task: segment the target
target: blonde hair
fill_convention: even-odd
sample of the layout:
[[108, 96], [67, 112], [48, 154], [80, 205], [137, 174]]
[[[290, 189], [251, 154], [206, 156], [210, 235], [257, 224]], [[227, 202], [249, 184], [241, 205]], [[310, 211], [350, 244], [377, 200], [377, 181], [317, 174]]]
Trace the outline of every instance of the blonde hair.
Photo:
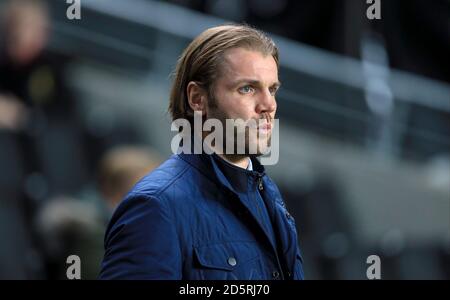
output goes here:
[[265, 55], [271, 55], [274, 59], [278, 67], [279, 62], [278, 53], [278, 49], [274, 42], [263, 32], [247, 25], [222, 25], [207, 29], [194, 39], [184, 51], [179, 59], [173, 75], [174, 78], [170, 94], [169, 111], [173, 120], [180, 118], [188, 119], [192, 124], [193, 116], [193, 111], [189, 105], [187, 95], [187, 87], [189, 82], [194, 81], [207, 90], [209, 98], [213, 99], [212, 85], [220, 73], [220, 66], [223, 60], [224, 54], [227, 50], [234, 48], [243, 48], [258, 51]]
[[161, 160], [155, 152], [142, 146], [132, 145], [122, 145], [111, 149], [103, 156], [99, 164], [97, 177], [100, 191], [107, 198], [111, 198], [116, 196], [123, 197], [124, 195], [139, 179], [158, 166]]

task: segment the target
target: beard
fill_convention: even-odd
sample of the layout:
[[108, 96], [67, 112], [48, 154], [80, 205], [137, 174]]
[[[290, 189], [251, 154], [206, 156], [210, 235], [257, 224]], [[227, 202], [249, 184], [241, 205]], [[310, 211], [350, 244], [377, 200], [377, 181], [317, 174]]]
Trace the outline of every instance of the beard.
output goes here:
[[[218, 153], [218, 154], [238, 156], [246, 157], [251, 156], [257, 157], [265, 154], [269, 151], [271, 144], [271, 131], [265, 132], [259, 130], [260, 125], [273, 122], [271, 116], [266, 113], [259, 118], [255, 119], [241, 120], [243, 119], [234, 119], [217, 106], [217, 103], [214, 98], [208, 98], [212, 100], [208, 102], [209, 114], [207, 119], [217, 119], [222, 125], [222, 137], [224, 137], [223, 141], [218, 141], [223, 143], [223, 153]], [[210, 145], [214, 148], [216, 144]], [[232, 149], [229, 149], [230, 144]], [[232, 123], [228, 125], [227, 123]]]

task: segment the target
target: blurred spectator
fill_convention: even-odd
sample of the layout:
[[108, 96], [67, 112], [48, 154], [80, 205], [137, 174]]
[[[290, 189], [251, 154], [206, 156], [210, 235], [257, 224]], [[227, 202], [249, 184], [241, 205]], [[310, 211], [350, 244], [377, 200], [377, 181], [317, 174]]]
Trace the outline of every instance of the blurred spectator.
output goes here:
[[66, 264], [67, 257], [71, 255], [77, 255], [81, 261], [81, 279], [95, 279], [99, 271], [100, 262], [103, 255], [103, 241], [104, 227], [102, 219], [95, 206], [91, 203], [63, 196], [54, 198], [46, 202], [37, 216], [36, 221], [36, 226], [40, 239], [40, 245], [43, 250], [47, 279], [67, 279], [66, 272], [69, 265]]
[[7, 2], [4, 6], [1, 17], [1, 26], [0, 67], [0, 128], [14, 130], [19, 128], [23, 123], [26, 113], [26, 109], [23, 103], [27, 101], [28, 97], [24, 93], [27, 89], [24, 88], [24, 84], [25, 78], [29, 71], [28, 67], [40, 56], [48, 39], [48, 29], [49, 25], [47, 11], [41, 2], [26, 0], [17, 0]]
[[26, 173], [35, 170], [35, 156], [30, 143], [23, 133], [28, 125], [30, 113], [29, 97], [25, 96], [29, 72], [28, 66], [39, 56], [47, 40], [48, 21], [45, 7], [37, 1], [16, 1], [2, 2], [0, 13], [0, 147], [0, 164], [2, 168], [0, 175], [0, 212], [2, 224], [0, 224], [0, 235], [7, 241], [0, 245], [0, 278], [17, 279], [29, 279], [42, 278], [43, 274], [41, 260], [29, 222], [34, 209], [30, 201], [25, 199], [23, 185]]
[[[27, 195], [35, 200], [47, 199], [50, 193], [72, 193], [82, 186], [85, 169], [81, 127], [77, 118], [72, 94], [65, 81], [65, 68], [70, 58], [47, 51], [46, 47], [51, 30], [48, 8], [45, 2], [37, 0], [10, 0], [3, 4], [1, 17], [0, 64], [0, 129], [17, 132], [17, 143], [19, 143], [24, 161], [25, 173], [37, 173], [41, 174], [49, 188], [45, 196]], [[62, 173], [68, 175], [63, 177]]]
[[20, 100], [13, 95], [9, 94], [3, 94], [5, 95], [0, 94], [0, 129], [4, 129], [13, 131], [20, 129], [24, 125], [26, 118], [27, 114], [27, 110], [25, 106], [20, 102]]
[[[0, 90], [2, 103], [6, 98], [11, 103], [23, 102], [29, 105], [35, 102], [42, 102], [46, 96], [48, 97], [54, 84], [54, 78], [45, 72], [35, 72], [42, 58], [44, 49], [48, 40], [50, 23], [48, 17], [47, 9], [43, 2], [27, 0], [12, 0], [4, 4], [1, 17], [1, 31], [0, 60]], [[13, 103], [8, 106], [12, 107]]]
[[161, 160], [158, 155], [143, 147], [135, 146], [119, 146], [107, 152], [100, 161], [98, 172], [98, 184], [101, 195], [105, 201], [110, 212], [112, 212], [126, 194], [134, 185], [141, 178], [160, 164]]
[[68, 266], [65, 261], [69, 255], [79, 255], [81, 262], [81, 279], [93, 279], [97, 278], [103, 253], [103, 237], [106, 225], [112, 212], [124, 196], [139, 179], [158, 165], [160, 161], [159, 157], [151, 151], [143, 147], [137, 146], [118, 146], [108, 151], [100, 161], [98, 173], [98, 193], [92, 190], [81, 193], [75, 198], [64, 196], [56, 197], [46, 202], [40, 210], [35, 220], [36, 228], [39, 238], [39, 245], [42, 250], [47, 279], [66, 279], [66, 271]]
[[16, 0], [9, 2], [4, 12], [3, 25], [5, 29], [5, 51], [8, 57], [19, 66], [27, 65], [39, 56], [47, 43], [48, 37], [49, 22], [47, 9], [43, 2], [34, 0]]
[[0, 214], [13, 217], [9, 220], [4, 218], [1, 222], [10, 222], [9, 226], [1, 225], [7, 232], [0, 231], [7, 241], [1, 244], [0, 251], [0, 265], [12, 266], [3, 270], [5, 278], [24, 279], [46, 278], [39, 246], [39, 239], [31, 222], [35, 217], [36, 212], [52, 194], [74, 192], [81, 186], [84, 177], [83, 172], [82, 146], [79, 129], [75, 115], [74, 103], [70, 93], [66, 86], [64, 74], [67, 58], [47, 51], [46, 47], [51, 30], [51, 26], [46, 2], [35, 0], [10, 0], [1, 2], [0, 17], [0, 147], [2, 151], [0, 161], [2, 168], [0, 175]]

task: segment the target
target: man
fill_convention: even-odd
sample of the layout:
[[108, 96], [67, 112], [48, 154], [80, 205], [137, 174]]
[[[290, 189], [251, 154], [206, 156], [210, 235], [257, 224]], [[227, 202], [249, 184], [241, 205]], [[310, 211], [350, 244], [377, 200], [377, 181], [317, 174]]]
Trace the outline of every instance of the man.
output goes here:
[[[204, 279], [208, 280], [227, 279], [303, 279], [302, 261], [294, 221], [286, 209], [276, 186], [265, 173], [264, 168], [255, 157], [265, 152], [259, 145], [270, 144], [271, 131], [276, 110], [275, 94], [280, 84], [278, 80], [278, 51], [273, 41], [260, 31], [243, 25], [226, 25], [208, 29], [197, 37], [185, 50], [177, 63], [171, 95], [169, 109], [173, 119], [186, 119], [191, 123], [195, 121], [194, 112], [202, 116], [204, 120], [230, 120], [260, 121], [258, 126], [245, 131], [245, 152], [240, 154], [224, 151], [196, 154], [181, 153], [173, 155], [159, 167], [141, 180], [131, 191], [115, 212], [106, 233], [105, 242], [105, 253], [100, 279]], [[257, 154], [251, 156], [247, 150], [258, 143]], [[218, 143], [211, 144], [209, 149], [216, 150]], [[250, 134], [250, 130], [257, 131], [256, 137]], [[224, 138], [228, 141], [233, 135], [229, 135]], [[204, 138], [207, 132], [200, 132]]]

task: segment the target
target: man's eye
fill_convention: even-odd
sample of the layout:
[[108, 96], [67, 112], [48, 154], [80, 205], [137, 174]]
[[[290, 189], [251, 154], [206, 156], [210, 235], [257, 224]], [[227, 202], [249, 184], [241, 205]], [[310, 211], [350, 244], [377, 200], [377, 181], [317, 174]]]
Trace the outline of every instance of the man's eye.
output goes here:
[[252, 87], [247, 85], [248, 86], [244, 86], [240, 88], [239, 87], [239, 92], [245, 94], [247, 94], [253, 92], [253, 88]]
[[274, 96], [275, 96], [278, 90], [278, 88], [271, 88], [270, 91], [271, 95]]

